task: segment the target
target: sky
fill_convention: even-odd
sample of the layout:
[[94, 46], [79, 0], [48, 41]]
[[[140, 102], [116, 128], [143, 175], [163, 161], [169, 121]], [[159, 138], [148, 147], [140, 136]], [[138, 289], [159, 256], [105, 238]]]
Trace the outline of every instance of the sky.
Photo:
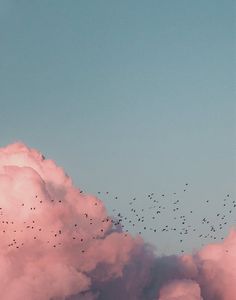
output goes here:
[[[147, 203], [146, 193], [168, 194], [179, 193], [188, 204], [209, 215], [226, 194], [235, 195], [235, 37], [235, 10], [234, 1], [188, 1], [82, 1], [24, 1], [0, 0], [0, 147], [19, 141], [39, 150], [47, 157], [52, 158], [70, 174], [75, 184], [91, 194], [103, 191], [101, 197], [108, 208], [118, 207], [122, 211], [126, 211], [130, 197], [137, 196], [140, 209]], [[145, 238], [164, 251], [174, 252], [176, 246], [165, 239], [160, 247], [153, 234], [147, 233]], [[210, 208], [202, 207], [199, 203], [207, 198], [213, 202]], [[120, 196], [116, 203], [103, 193]], [[189, 187], [187, 196], [182, 193], [186, 181]], [[189, 247], [199, 246], [190, 241]]]

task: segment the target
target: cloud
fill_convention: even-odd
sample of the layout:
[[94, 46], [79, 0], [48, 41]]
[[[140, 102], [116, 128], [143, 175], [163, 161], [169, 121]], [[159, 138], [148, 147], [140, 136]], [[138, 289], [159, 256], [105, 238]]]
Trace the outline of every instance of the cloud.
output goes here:
[[187, 300], [185, 299], [192, 300], [202, 300], [202, 298], [200, 295], [200, 288], [198, 284], [190, 280], [175, 280], [161, 289], [160, 296], [159, 300]]
[[20, 143], [16, 143], [0, 150], [0, 196], [1, 218], [0, 237], [1, 241], [0, 264], [0, 287], [1, 299], [9, 300], [34, 299], [64, 299], [68, 296], [81, 293], [81, 298], [93, 298], [89, 295], [94, 279], [97, 283], [111, 280], [122, 275], [123, 269], [141, 243], [141, 240], [116, 232], [102, 202], [93, 196], [85, 195], [73, 186], [71, 179], [53, 161], [45, 159], [38, 151], [31, 149]]
[[102, 201], [91, 195], [86, 195], [73, 185], [71, 178], [51, 160], [47, 159], [39, 152], [21, 143], [16, 143], [0, 149], [0, 299], [9, 300], [59, 300], [63, 299], [72, 300], [155, 300], [183, 300], [235, 300], [236, 290], [236, 233], [233, 229], [228, 237], [221, 243], [208, 245], [195, 254], [190, 255], [157, 257], [154, 253], [152, 246], [147, 244], [139, 237], [133, 237], [122, 232], [120, 228], [116, 228], [108, 214]]

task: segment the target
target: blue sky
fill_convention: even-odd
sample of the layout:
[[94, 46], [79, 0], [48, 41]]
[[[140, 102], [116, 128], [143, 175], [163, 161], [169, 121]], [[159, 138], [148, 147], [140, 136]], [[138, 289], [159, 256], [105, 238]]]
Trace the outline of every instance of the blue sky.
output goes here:
[[[19, 140], [39, 150], [65, 168], [76, 184], [91, 193], [106, 190], [121, 196], [118, 204], [125, 212], [130, 196], [138, 195], [140, 208], [146, 200], [143, 195], [150, 192], [169, 193], [182, 190], [185, 182], [189, 182], [190, 190], [186, 201], [200, 210], [200, 201], [208, 197], [217, 205], [226, 193], [235, 194], [235, 28], [234, 1], [195, 1], [189, 0], [167, 1], [25, 1], [0, 0], [0, 146]], [[146, 238], [159, 245], [154, 236], [147, 234]], [[104, 196], [106, 205], [110, 208], [115, 205]]]

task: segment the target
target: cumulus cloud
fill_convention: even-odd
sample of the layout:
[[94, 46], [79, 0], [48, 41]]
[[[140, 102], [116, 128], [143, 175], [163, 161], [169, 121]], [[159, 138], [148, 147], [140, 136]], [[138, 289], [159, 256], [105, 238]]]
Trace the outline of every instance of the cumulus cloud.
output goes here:
[[39, 152], [21, 143], [16, 143], [0, 149], [0, 299], [9, 300], [109, 300], [152, 300], [156, 299], [163, 300], [235, 300], [236, 290], [236, 233], [233, 229], [229, 236], [222, 243], [209, 245], [193, 255], [156, 257], [151, 246], [144, 243], [140, 237], [135, 238], [115, 227], [113, 220], [109, 217], [102, 201], [91, 195], [86, 195], [73, 185], [71, 178], [51, 160], [47, 159]]
[[68, 296], [77, 294], [82, 299], [93, 299], [98, 293], [91, 293], [92, 284], [94, 279], [98, 283], [122, 276], [123, 269], [141, 243], [141, 241], [117, 232], [108, 216], [103, 203], [95, 197], [83, 194], [73, 186], [71, 179], [51, 160], [46, 160], [38, 151], [28, 148], [20, 143], [16, 143], [0, 150], [0, 202], [1, 220], [0, 237], [1, 241], [0, 258], [0, 287], [1, 299], [9, 300], [38, 299], [64, 299]]
[[187, 300], [185, 299], [192, 300], [202, 300], [202, 298], [200, 295], [200, 288], [198, 284], [190, 280], [175, 280], [165, 286], [165, 287], [161, 289], [160, 296], [159, 300]]

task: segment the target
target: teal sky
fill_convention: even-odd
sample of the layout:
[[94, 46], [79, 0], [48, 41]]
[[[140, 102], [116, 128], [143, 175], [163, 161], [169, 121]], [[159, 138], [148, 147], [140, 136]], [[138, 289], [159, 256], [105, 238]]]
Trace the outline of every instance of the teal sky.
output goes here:
[[[206, 213], [211, 214], [213, 209], [226, 193], [235, 194], [235, 112], [235, 1], [204, 0], [156, 1], [52, 1], [26, 1], [0, 0], [0, 146], [20, 140], [32, 147], [36, 148], [65, 168], [76, 184], [90, 193], [109, 191], [120, 196], [118, 206], [125, 212], [130, 196], [137, 195], [140, 208], [148, 200], [142, 196], [150, 192], [167, 193], [182, 191], [185, 182], [189, 182], [188, 203], [196, 207], [196, 213], [200, 214], [202, 208], [199, 202], [208, 197], [214, 204]], [[163, 249], [174, 247], [163, 240], [147, 233], [146, 238], [158, 246], [162, 243]], [[115, 205], [105, 196], [105, 202], [109, 209]]]

